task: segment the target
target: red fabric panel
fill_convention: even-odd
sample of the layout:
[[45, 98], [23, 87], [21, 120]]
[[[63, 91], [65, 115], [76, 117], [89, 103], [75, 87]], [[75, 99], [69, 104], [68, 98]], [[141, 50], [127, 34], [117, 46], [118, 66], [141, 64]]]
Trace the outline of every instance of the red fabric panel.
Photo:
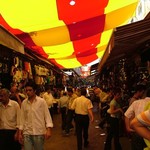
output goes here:
[[81, 40], [73, 41], [73, 45], [75, 50], [74, 54], [76, 55], [77, 54], [84, 52], [89, 49], [95, 48], [100, 42], [100, 40], [101, 34], [97, 34], [97, 35], [92, 36]]
[[76, 56], [78, 61], [83, 65], [85, 65], [97, 59], [98, 59], [97, 54], [96, 56], [97, 48], [95, 48], [90, 50], [89, 50], [83, 53], [79, 54]]
[[71, 6], [70, 3], [72, 0], [57, 0], [57, 6], [59, 19], [64, 21], [67, 24], [74, 23], [72, 22], [77, 22], [83, 20], [89, 19], [90, 18], [94, 18], [92, 17], [103, 15], [104, 11], [104, 9], [107, 5], [109, 0], [78, 0], [74, 0], [75, 1], [75, 5]]
[[39, 55], [45, 58], [48, 58], [48, 54], [45, 53], [42, 47], [36, 46], [33, 46], [29, 47], [30, 49]]
[[35, 44], [32, 39], [29, 35], [30, 34], [24, 33], [22, 34], [16, 35], [17, 37], [23, 41], [26, 45], [24, 46], [32, 47], [30, 46], [35, 46]]
[[42, 47], [36, 46], [29, 34], [25, 33], [17, 35], [16, 36], [20, 39], [25, 43], [25, 47], [26, 47], [32, 50], [37, 53], [37, 54], [42, 56], [46, 58], [48, 58], [48, 56], [44, 51]]
[[90, 19], [78, 22], [77, 23], [68, 25], [68, 27], [70, 35], [71, 41], [78, 40], [92, 36], [97, 34], [103, 32], [105, 23], [105, 15], [103, 15], [101, 16], [95, 17]]

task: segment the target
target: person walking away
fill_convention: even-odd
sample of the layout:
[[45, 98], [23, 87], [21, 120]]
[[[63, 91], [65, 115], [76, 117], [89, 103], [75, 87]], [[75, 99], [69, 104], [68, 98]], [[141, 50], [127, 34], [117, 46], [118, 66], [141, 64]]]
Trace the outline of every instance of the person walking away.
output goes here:
[[3, 150], [21, 150], [21, 145], [18, 141], [19, 126], [20, 114], [20, 107], [18, 103], [16, 101], [9, 99], [9, 94], [10, 96], [8, 89], [2, 88], [4, 89], [0, 89], [0, 149]]
[[113, 91], [114, 93], [114, 97], [112, 101], [110, 103], [110, 108], [108, 110], [109, 115], [110, 113], [109, 121], [110, 127], [107, 134], [106, 141], [104, 148], [104, 150], [111, 150], [111, 146], [112, 138], [114, 138], [114, 144], [115, 150], [122, 150], [121, 143], [120, 145], [119, 138], [119, 120], [124, 113], [119, 104], [120, 103], [118, 103], [121, 97], [121, 90], [118, 88]]
[[62, 122], [62, 129], [64, 132], [66, 125], [66, 117], [68, 102], [68, 97], [66, 92], [63, 92], [63, 96], [59, 98], [61, 99], [58, 100], [58, 112], [62, 113], [61, 114]]
[[44, 148], [44, 140], [49, 139], [47, 138], [51, 137], [51, 129], [53, 126], [52, 120], [49, 112], [48, 107], [45, 100], [35, 94], [36, 90], [36, 85], [34, 82], [30, 81], [31, 82], [26, 83], [25, 88], [26, 93], [28, 97], [22, 102], [21, 111], [20, 123], [19, 132], [19, 140], [21, 144], [22, 142], [24, 146], [24, 150], [43, 150]]
[[89, 143], [88, 138], [89, 121], [89, 115], [90, 117], [91, 122], [95, 121], [94, 120], [94, 118], [92, 110], [93, 106], [91, 101], [89, 100], [91, 99], [86, 98], [86, 94], [87, 94], [86, 88], [81, 88], [81, 96], [75, 99], [73, 103], [72, 104], [71, 109], [74, 110], [75, 110], [75, 120], [76, 130], [77, 144], [78, 150], [82, 150], [82, 138], [84, 138], [84, 147], [87, 147]]
[[[134, 130], [130, 128], [130, 124], [131, 120], [142, 112], [143, 112], [146, 105], [150, 102], [150, 98], [149, 97], [145, 97], [147, 98], [137, 100], [132, 103], [129, 107], [124, 114], [125, 116], [125, 123], [127, 132], [130, 134], [131, 140], [131, 149], [134, 150], [140, 150], [145, 148], [146, 146], [146, 145], [142, 137], [137, 134]], [[148, 91], [147, 90], [146, 94], [147, 96], [150, 91]]]

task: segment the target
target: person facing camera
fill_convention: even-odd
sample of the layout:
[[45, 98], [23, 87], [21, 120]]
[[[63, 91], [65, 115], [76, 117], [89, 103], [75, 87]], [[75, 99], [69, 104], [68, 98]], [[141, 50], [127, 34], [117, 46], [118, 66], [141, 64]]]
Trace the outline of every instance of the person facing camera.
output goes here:
[[49, 138], [51, 137], [51, 128], [53, 127], [53, 123], [50, 115], [46, 101], [42, 98], [36, 95], [36, 85], [34, 82], [30, 81], [31, 82], [26, 83], [25, 88], [26, 93], [28, 97], [22, 102], [21, 111], [20, 123], [19, 132], [19, 140], [21, 144], [22, 142], [24, 146], [24, 150], [43, 150], [44, 148], [44, 141]]

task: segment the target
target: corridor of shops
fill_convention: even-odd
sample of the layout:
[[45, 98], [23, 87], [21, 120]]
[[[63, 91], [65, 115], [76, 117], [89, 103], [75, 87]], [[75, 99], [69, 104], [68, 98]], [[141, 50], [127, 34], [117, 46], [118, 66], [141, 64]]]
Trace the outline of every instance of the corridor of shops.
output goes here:
[[[115, 0], [95, 0], [81, 1], [72, 0], [68, 1], [58, 0], [48, 0], [40, 1], [34, 0], [21, 2], [18, 0], [13, 1], [3, 0], [0, 4], [1, 8], [0, 19], [0, 150], [44, 150], [62, 150], [142, 150], [146, 147], [144, 140], [148, 138], [137, 132], [140, 122], [143, 129], [150, 133], [148, 129], [150, 125], [150, 117], [148, 127], [145, 128], [145, 123], [140, 115], [145, 112], [149, 108], [150, 100], [150, 95], [147, 94], [150, 88], [150, 0], [129, 0], [125, 1]], [[141, 104], [135, 102], [142, 100]], [[83, 135], [79, 133], [83, 130]]]

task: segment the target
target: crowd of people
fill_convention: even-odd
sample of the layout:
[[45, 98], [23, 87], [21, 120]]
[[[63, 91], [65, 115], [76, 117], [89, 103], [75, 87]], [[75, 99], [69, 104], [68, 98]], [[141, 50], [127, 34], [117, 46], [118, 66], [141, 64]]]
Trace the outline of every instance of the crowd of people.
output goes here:
[[[44, 150], [44, 141], [51, 137], [51, 129], [54, 125], [53, 126], [54, 113], [56, 112], [61, 114], [61, 124], [62, 134], [65, 136], [69, 136], [72, 129], [74, 128], [75, 133], [77, 141], [77, 150], [81, 150], [89, 145], [89, 133], [88, 133], [90, 122], [94, 122], [93, 105], [95, 103], [97, 103], [99, 108], [99, 116], [100, 122], [98, 125], [102, 130], [105, 128], [107, 132], [104, 146], [104, 150], [111, 150], [112, 142], [112, 138], [114, 142], [114, 146], [115, 150], [122, 150], [122, 146], [119, 140], [121, 133], [125, 134], [131, 141], [131, 150], [142, 150], [150, 147], [150, 142], [149, 144], [150, 137], [148, 133], [150, 132], [149, 128], [150, 124], [149, 110], [150, 106], [150, 88], [145, 85], [137, 85], [135, 88], [133, 93], [130, 98], [126, 99], [126, 105], [124, 105], [123, 100], [123, 91], [119, 88], [110, 88], [104, 89], [97, 87], [93, 87], [89, 89], [85, 87], [82, 87], [78, 89], [71, 87], [60, 89], [53, 88], [49, 85], [47, 85], [43, 88], [37, 86], [33, 81], [30, 81], [21, 86], [13, 84], [9, 90], [5, 88], [0, 88], [0, 146], [2, 150], [8, 150], [12, 149], [17, 150]], [[119, 126], [121, 122], [123, 126]]]
[[[130, 139], [131, 143], [131, 150], [145, 150], [150, 148], [149, 137], [148, 133], [150, 132], [148, 128], [150, 124], [149, 114], [150, 104], [150, 87], [146, 85], [140, 84], [138, 84], [134, 89], [134, 91], [130, 98], [126, 99], [126, 103], [123, 102], [123, 97], [121, 89], [117, 88], [106, 90], [108, 91], [103, 91], [99, 88], [96, 88], [94, 91], [100, 101], [100, 110], [101, 122], [99, 123], [99, 127], [103, 129], [105, 124], [107, 129], [107, 133], [106, 140], [104, 147], [104, 150], [111, 150], [112, 143], [112, 139], [114, 139], [114, 149], [117, 150], [122, 150], [122, 147], [120, 143], [119, 138], [120, 137], [122, 133]], [[127, 105], [122, 105], [125, 104]]]
[[[61, 113], [62, 119], [62, 130], [66, 136], [69, 136], [69, 133], [72, 128], [75, 128], [76, 137], [77, 137], [77, 144], [78, 150], [82, 149], [83, 145], [82, 136], [84, 139], [84, 147], [87, 147], [89, 143], [88, 139], [88, 135], [89, 121], [93, 122], [94, 118], [92, 110], [93, 106], [91, 100], [87, 98], [87, 92], [86, 88], [81, 88], [80, 93], [79, 91], [75, 92], [72, 88], [67, 88], [67, 90], [62, 90], [56, 93], [51, 88], [51, 86], [47, 85], [43, 88], [39, 88], [33, 81], [29, 81], [24, 85], [23, 89], [18, 89], [18, 86], [16, 84], [12, 84], [10, 90], [4, 88], [0, 88], [0, 146], [2, 150], [8, 150], [12, 149], [17, 150], [44, 150], [44, 141], [50, 137], [51, 137], [51, 128], [53, 128], [53, 123], [54, 103], [57, 98], [57, 111]], [[75, 127], [72, 123], [73, 118], [75, 122]]]

